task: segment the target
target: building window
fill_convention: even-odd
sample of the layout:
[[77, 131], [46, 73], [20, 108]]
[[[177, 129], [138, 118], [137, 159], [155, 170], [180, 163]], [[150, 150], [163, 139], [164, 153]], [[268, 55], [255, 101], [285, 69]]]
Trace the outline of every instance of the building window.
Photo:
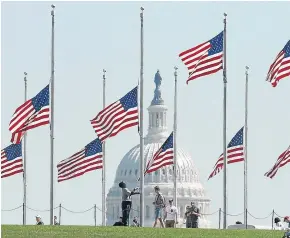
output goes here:
[[159, 116], [157, 112], [156, 117], [156, 126], [159, 127]]
[[169, 169], [169, 174], [172, 175], [172, 169]]
[[121, 170], [121, 177], [123, 174], [123, 170]]
[[150, 218], [150, 208], [147, 204], [146, 207], [146, 218]]
[[166, 126], [166, 112], [164, 112], [164, 121], [163, 124], [165, 128]]
[[155, 173], [155, 175], [158, 175], [158, 170], [156, 170]]
[[127, 170], [125, 170], [124, 176], [126, 176], [127, 172]]
[[130, 170], [129, 173], [130, 176], [132, 174], [132, 170]]
[[165, 175], [165, 169], [162, 169], [162, 174]]
[[135, 171], [135, 175], [137, 176], [138, 172], [137, 168]]

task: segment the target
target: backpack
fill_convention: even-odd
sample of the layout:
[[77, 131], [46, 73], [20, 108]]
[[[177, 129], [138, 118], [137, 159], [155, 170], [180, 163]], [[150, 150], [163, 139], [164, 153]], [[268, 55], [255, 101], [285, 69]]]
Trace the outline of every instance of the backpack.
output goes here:
[[162, 207], [163, 209], [166, 205], [166, 201], [165, 197], [161, 194], [158, 194], [156, 199], [155, 204]]

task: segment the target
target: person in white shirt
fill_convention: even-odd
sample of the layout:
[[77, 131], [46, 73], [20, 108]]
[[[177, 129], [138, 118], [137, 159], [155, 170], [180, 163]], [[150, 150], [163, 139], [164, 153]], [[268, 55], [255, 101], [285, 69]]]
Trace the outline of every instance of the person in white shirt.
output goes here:
[[177, 209], [173, 204], [173, 199], [171, 199], [169, 200], [169, 204], [165, 209], [165, 214], [164, 218], [165, 222], [165, 227], [168, 228], [174, 228], [177, 223], [178, 225], [178, 219], [177, 221], [178, 213]]
[[276, 217], [274, 220], [275, 225], [274, 230], [282, 230], [283, 228], [283, 226], [281, 222], [280, 218]]

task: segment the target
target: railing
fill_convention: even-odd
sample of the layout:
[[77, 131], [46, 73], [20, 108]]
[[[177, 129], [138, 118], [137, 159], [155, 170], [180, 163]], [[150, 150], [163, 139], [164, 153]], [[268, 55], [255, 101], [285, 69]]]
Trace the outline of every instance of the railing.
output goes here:
[[[98, 210], [101, 214], [102, 210], [103, 209], [101, 209], [95, 205], [85, 210], [81, 211], [74, 211], [69, 209], [65, 207], [60, 204], [60, 205], [54, 208], [54, 210], [58, 209], [58, 220], [59, 224], [62, 224], [62, 212], [65, 211], [72, 214], [79, 214], [86, 213], [92, 210], [94, 211], [92, 216], [94, 223], [95, 226], [97, 226], [97, 214]], [[272, 229], [274, 228], [274, 218], [277, 217], [282, 218], [283, 220], [283, 216], [277, 214], [274, 209], [266, 216], [262, 217], [260, 217], [254, 216], [251, 212], [247, 211], [247, 217], [250, 217], [255, 220], [265, 220], [270, 218], [271, 216], [271, 221], [268, 220], [267, 224], [271, 225]], [[201, 214], [201, 217], [205, 216], [209, 217], [214, 216], [218, 214], [217, 225], [215, 228], [221, 229], [222, 227], [222, 214], [224, 213], [221, 208], [216, 211], [212, 213], [208, 214]], [[24, 204], [21, 205], [11, 209], [2, 209], [2, 221], [5, 214], [7, 212], [12, 212], [21, 209], [24, 211], [25, 206], [24, 207]], [[50, 210], [51, 209], [40, 210], [36, 209], [26, 206], [26, 209], [36, 212], [49, 212]], [[227, 216], [232, 217], [241, 217], [240, 221], [244, 219], [243, 218], [244, 212], [241, 213], [237, 214], [227, 214]], [[117, 220], [120, 215], [119, 213], [119, 216], [115, 216], [111, 214], [108, 212], [106, 212], [107, 216], [111, 216], [111, 218], [113, 218]], [[132, 208], [131, 211], [140, 212], [137, 210]], [[248, 221], [246, 225], [250, 223]], [[65, 224], [68, 225], [70, 224]]]

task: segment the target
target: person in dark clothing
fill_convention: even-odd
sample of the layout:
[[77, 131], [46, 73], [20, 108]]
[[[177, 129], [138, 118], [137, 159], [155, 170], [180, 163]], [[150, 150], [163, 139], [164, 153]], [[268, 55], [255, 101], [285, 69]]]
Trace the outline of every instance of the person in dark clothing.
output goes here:
[[189, 213], [190, 209], [190, 206], [186, 206], [186, 210], [184, 218], [185, 222], [183, 223], [186, 224], [186, 228], [190, 228], [191, 224], [191, 221]]
[[115, 222], [113, 226], [124, 226], [123, 221], [122, 223], [122, 219], [124, 218], [120, 217], [120, 220], [116, 222]]
[[36, 217], [36, 225], [44, 225], [44, 223], [42, 221], [40, 216], [38, 214]]
[[190, 228], [198, 228], [198, 221], [200, 214], [200, 209], [196, 206], [194, 202], [191, 202], [191, 206], [188, 210], [185, 215], [190, 219]]
[[122, 205], [121, 203], [122, 211], [122, 221], [124, 225], [124, 226], [128, 226], [128, 221], [130, 212], [132, 205], [132, 203], [131, 196], [136, 194], [140, 194], [140, 193], [136, 191], [139, 189], [135, 188], [134, 187], [133, 191], [131, 191], [127, 188], [125, 183], [123, 181], [119, 183], [119, 186], [122, 190]]

